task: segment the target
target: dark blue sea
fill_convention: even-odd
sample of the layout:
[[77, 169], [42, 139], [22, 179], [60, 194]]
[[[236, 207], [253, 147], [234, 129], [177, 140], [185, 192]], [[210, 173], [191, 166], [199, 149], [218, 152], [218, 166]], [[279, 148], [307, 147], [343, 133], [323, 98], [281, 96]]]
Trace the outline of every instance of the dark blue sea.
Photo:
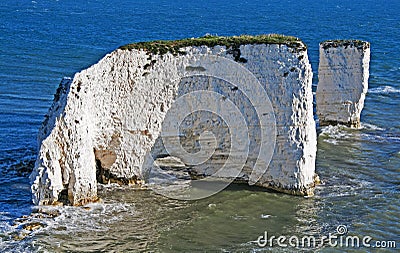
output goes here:
[[[270, 252], [316, 251], [325, 252], [375, 252], [378, 242], [386, 247], [393, 241], [400, 247], [400, 0], [350, 0], [278, 0], [228, 1], [206, 0], [201, 1], [183, 0], [170, 1], [160, 0], [141, 1], [105, 0], [11, 0], [1, 0], [0, 5], [0, 252]], [[308, 46], [310, 59], [314, 73], [313, 83], [317, 85], [318, 43], [330, 39], [359, 39], [371, 42], [371, 55], [369, 88], [362, 116], [362, 129], [356, 130], [340, 126], [319, 129], [317, 161], [317, 172], [324, 183], [316, 189], [316, 195], [311, 198], [303, 198], [238, 186], [233, 186], [212, 197], [198, 201], [180, 201], [168, 199], [147, 190], [137, 190], [124, 187], [101, 187], [99, 194], [105, 203], [88, 205], [84, 208], [54, 207], [59, 215], [40, 218], [31, 202], [29, 176], [38, 149], [36, 136], [62, 77], [69, 76], [95, 63], [106, 54], [127, 43], [152, 40], [197, 37], [207, 34], [218, 35], [263, 34], [276, 33], [300, 37]], [[327, 236], [331, 233], [338, 235], [337, 228], [340, 224], [346, 227], [349, 236], [371, 237], [371, 248], [324, 245], [310, 249], [293, 246], [260, 246], [255, 242], [264, 232], [276, 236]], [[40, 223], [39, 229], [29, 231], [23, 228], [32, 221]]]

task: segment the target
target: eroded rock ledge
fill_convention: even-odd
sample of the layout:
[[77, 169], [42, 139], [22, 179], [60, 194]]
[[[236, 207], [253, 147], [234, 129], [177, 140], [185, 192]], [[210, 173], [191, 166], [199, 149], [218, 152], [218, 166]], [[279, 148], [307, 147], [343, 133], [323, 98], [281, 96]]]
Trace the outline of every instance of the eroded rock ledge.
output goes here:
[[[238, 117], [237, 123], [229, 126], [217, 115], [225, 109], [220, 107], [224, 100], [233, 101], [249, 128], [249, 155], [242, 170], [237, 179], [243, 182], [251, 182], [253, 164], [260, 160], [265, 168], [257, 177], [256, 185], [298, 195], [311, 195], [314, 187], [316, 147], [316, 131], [313, 116], [311, 83], [312, 73], [305, 44], [296, 38], [278, 35], [219, 37], [212, 36], [178, 41], [161, 41], [131, 44], [120, 48], [106, 56], [93, 66], [76, 74], [72, 79], [64, 79], [61, 83], [53, 102], [39, 133], [39, 154], [31, 177], [34, 204], [52, 204], [60, 201], [74, 206], [97, 200], [97, 183], [118, 182], [124, 184], [142, 184], [148, 181], [151, 167], [146, 159], [151, 154], [155, 159], [169, 157], [160, 139], [164, 120], [170, 116], [169, 111], [177, 99], [194, 91], [210, 91], [220, 94], [221, 101], [204, 100], [207, 106], [214, 106], [214, 112], [197, 112], [185, 119], [180, 130], [182, 134], [180, 143], [189, 154], [199, 150], [199, 139], [205, 130], [214, 133], [216, 149], [212, 156], [204, 163], [191, 166], [182, 158], [183, 168], [189, 171], [192, 177], [202, 177], [215, 173], [219, 164], [226, 162], [232, 142], [230, 131], [243, 128]], [[235, 69], [229, 69], [209, 63], [202, 65], [195, 61], [203, 57], [225, 58], [233, 61], [254, 76], [263, 88], [243, 90], [230, 80], [242, 81], [243, 75]], [[271, 137], [277, 140], [271, 148], [272, 159], [268, 164], [266, 152], [259, 146], [266, 144]], [[266, 92], [273, 110], [259, 114], [257, 110], [268, 108], [267, 100], [257, 94]], [[201, 75], [204, 71], [228, 77], [224, 80]], [[264, 117], [275, 120], [275, 126], [260, 124]], [[274, 130], [270, 136], [263, 136], [266, 128]]]

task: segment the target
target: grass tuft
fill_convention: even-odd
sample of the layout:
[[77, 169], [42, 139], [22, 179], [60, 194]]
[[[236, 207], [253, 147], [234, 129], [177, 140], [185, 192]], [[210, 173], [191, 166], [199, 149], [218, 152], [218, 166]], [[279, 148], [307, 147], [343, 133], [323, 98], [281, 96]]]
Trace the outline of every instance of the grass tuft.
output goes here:
[[370, 47], [370, 43], [365, 41], [359, 40], [329, 40], [325, 41], [320, 43], [320, 44], [325, 50], [330, 48], [343, 47], [347, 48], [348, 47], [355, 47], [359, 49], [363, 49], [363, 50]]

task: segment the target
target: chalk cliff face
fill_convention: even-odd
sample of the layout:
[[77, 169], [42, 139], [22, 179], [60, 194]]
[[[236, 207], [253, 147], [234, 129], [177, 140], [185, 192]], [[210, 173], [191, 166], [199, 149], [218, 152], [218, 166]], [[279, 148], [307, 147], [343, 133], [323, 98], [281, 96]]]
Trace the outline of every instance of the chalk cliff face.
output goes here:
[[338, 124], [338, 123], [357, 128], [360, 126], [360, 117], [368, 87], [370, 52], [370, 44], [364, 41], [350, 40], [344, 40], [342, 41], [325, 41], [320, 44], [320, 57], [318, 79], [319, 79], [316, 96], [317, 106], [317, 112], [319, 117], [320, 125]]
[[[311, 84], [312, 74], [305, 46], [301, 41], [288, 37], [286, 41], [274, 41], [267, 37], [230, 38], [228, 45], [225, 41], [210, 42], [212, 38], [185, 40], [185, 43], [171, 42], [168, 50], [157, 48], [157, 44], [136, 44], [119, 49], [107, 55], [93, 66], [76, 74], [72, 79], [63, 79], [39, 135], [40, 151], [31, 177], [34, 204], [52, 204], [58, 201], [75, 205], [97, 200], [97, 183], [116, 182], [130, 184], [150, 183], [155, 164], [154, 160], [172, 159], [179, 162], [182, 171], [187, 171], [192, 178], [214, 177], [227, 178], [235, 177], [237, 180], [293, 194], [306, 195], [312, 194], [315, 173], [316, 133], [313, 117]], [[222, 172], [218, 170], [228, 161], [231, 166]], [[173, 129], [178, 129], [178, 139]]]

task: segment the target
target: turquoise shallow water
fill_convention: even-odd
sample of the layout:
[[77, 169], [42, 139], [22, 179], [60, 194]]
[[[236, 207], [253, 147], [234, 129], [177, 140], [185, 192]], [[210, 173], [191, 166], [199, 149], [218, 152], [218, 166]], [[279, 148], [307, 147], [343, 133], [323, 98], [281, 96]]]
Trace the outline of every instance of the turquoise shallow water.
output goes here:
[[[395, 240], [400, 245], [399, 205], [400, 181], [400, 58], [397, 54], [400, 50], [400, 3], [394, 0], [382, 2], [369, 0], [361, 1], [306, 0], [300, 1], [242, 1], [232, 0], [227, 3], [216, 1], [131, 1], [79, 0], [72, 2], [57, 0], [41, 1], [9, 0], [0, 2], [0, 216], [0, 251], [81, 251], [94, 252], [102, 250], [124, 251], [137, 249], [165, 252], [218, 251], [232, 251], [257, 252], [267, 250], [258, 246], [254, 241], [266, 231], [275, 235], [325, 235], [335, 232], [337, 225], [345, 224], [352, 235], [363, 236], [369, 235], [375, 240]], [[151, 191], [134, 190], [125, 188], [106, 188], [100, 191], [105, 203], [93, 205], [88, 209], [62, 207], [60, 217], [45, 219], [46, 227], [26, 236], [22, 241], [15, 238], [23, 232], [21, 225], [13, 226], [15, 219], [31, 213], [33, 207], [30, 200], [28, 172], [36, 152], [36, 135], [40, 124], [51, 103], [56, 88], [62, 76], [68, 76], [96, 62], [105, 54], [126, 43], [156, 39], [172, 39], [201, 36], [207, 33], [222, 35], [280, 33], [299, 37], [306, 41], [317, 84], [318, 42], [328, 39], [356, 38], [371, 42], [370, 86], [362, 116], [363, 127], [360, 131], [341, 127], [322, 128], [318, 140], [317, 172], [325, 183], [317, 188], [315, 197], [307, 199], [267, 192], [235, 185], [211, 198], [195, 202], [183, 202], [165, 199]], [[321, 251], [334, 251], [341, 252], [342, 248], [321, 247]], [[274, 251], [294, 251], [294, 248], [272, 247]], [[361, 252], [367, 249], [347, 249]]]

